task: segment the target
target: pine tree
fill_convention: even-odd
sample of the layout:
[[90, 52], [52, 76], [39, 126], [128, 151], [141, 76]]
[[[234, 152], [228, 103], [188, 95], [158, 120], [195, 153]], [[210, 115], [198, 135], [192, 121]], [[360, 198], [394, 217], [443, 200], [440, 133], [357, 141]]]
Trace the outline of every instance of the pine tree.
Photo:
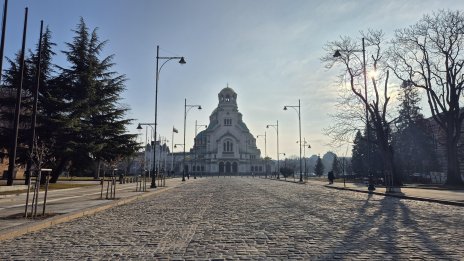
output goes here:
[[332, 164], [332, 170], [334, 174], [335, 177], [338, 178], [342, 172], [341, 163], [336, 155], [335, 154]]
[[367, 168], [365, 167], [364, 156], [367, 151], [366, 143], [360, 131], [358, 131], [353, 142], [352, 157], [351, 161], [352, 169], [355, 175], [362, 176], [367, 176]]
[[315, 167], [314, 171], [317, 176], [322, 176], [324, 172], [324, 166], [321, 158], [318, 156], [317, 162]]
[[129, 109], [119, 104], [120, 95], [125, 88], [125, 75], [119, 75], [111, 70], [114, 64], [112, 63], [113, 55], [100, 60], [101, 52], [107, 41], [99, 41], [96, 28], [90, 33], [82, 17], [77, 27], [72, 43], [66, 43], [68, 50], [63, 51], [70, 65], [69, 69], [60, 67], [60, 75], [56, 80], [56, 84], [65, 90], [66, 94], [63, 98], [68, 101], [67, 106], [67, 115], [71, 120], [66, 127], [70, 138], [66, 148], [67, 154], [61, 163], [72, 161], [72, 171], [78, 174], [86, 171], [93, 172], [95, 168], [84, 169], [84, 166], [93, 166], [95, 162], [103, 160], [110, 161], [132, 153], [136, 150], [135, 135], [126, 134], [126, 126], [133, 120], [125, 118], [125, 114]]
[[[0, 88], [0, 121], [1, 121], [7, 124], [0, 124], [0, 147], [5, 150], [8, 156], [11, 152], [12, 143], [15, 107], [17, 95], [17, 89], [20, 85], [21, 77], [20, 54], [20, 50], [13, 60], [8, 58], [6, 59], [8, 66], [3, 75], [3, 84]], [[20, 97], [22, 97], [18, 129], [17, 154], [16, 164], [24, 164], [27, 159], [27, 146], [29, 137], [28, 132], [30, 121], [32, 98], [31, 92], [32, 84], [32, 75], [30, 65], [27, 61], [28, 57], [25, 57], [24, 79]]]
[[416, 172], [426, 172], [438, 169], [438, 165], [431, 132], [428, 128], [420, 107], [418, 106], [420, 99], [417, 89], [411, 88], [411, 86], [403, 86], [402, 90], [402, 94], [399, 99], [401, 103], [399, 111], [399, 116], [396, 125], [397, 129], [393, 136], [393, 141], [395, 152], [395, 160], [398, 171], [405, 177], [409, 174]]
[[[54, 143], [54, 139], [50, 139], [52, 133], [56, 130], [54, 125], [50, 124], [52, 120], [49, 115], [44, 116], [46, 109], [45, 104], [47, 104], [47, 97], [43, 95], [48, 89], [48, 83], [52, 77], [53, 71], [52, 57], [55, 55], [53, 48], [56, 44], [51, 42], [51, 32], [47, 26], [43, 35], [42, 33], [41, 48], [37, 42], [35, 52], [29, 51], [30, 60], [26, 61], [30, 64], [32, 80], [31, 83], [31, 101], [30, 112], [33, 113], [34, 99], [35, 91], [38, 87], [37, 112], [35, 130], [32, 129], [34, 119], [32, 114], [29, 120], [30, 126], [27, 139], [29, 147], [28, 150], [28, 161], [25, 176], [25, 184], [28, 185], [30, 172], [33, 164], [31, 150], [34, 146], [39, 145], [45, 150], [49, 152], [49, 155], [53, 155], [52, 147]], [[35, 141], [31, 140], [33, 139], [32, 134], [35, 131]], [[43, 159], [43, 161], [48, 163], [51, 159]], [[54, 166], [48, 165], [43, 167], [54, 168]], [[40, 64], [38, 68], [39, 56], [40, 54]], [[52, 109], [56, 111], [56, 107]], [[44, 178], [41, 182], [45, 182]]]

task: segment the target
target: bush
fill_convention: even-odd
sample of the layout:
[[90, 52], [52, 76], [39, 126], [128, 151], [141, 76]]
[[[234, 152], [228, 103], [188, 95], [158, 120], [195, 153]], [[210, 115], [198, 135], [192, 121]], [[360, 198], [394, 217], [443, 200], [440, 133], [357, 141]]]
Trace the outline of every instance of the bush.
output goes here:
[[280, 173], [286, 178], [294, 174], [294, 170], [292, 168], [286, 167], [281, 167], [280, 169]]

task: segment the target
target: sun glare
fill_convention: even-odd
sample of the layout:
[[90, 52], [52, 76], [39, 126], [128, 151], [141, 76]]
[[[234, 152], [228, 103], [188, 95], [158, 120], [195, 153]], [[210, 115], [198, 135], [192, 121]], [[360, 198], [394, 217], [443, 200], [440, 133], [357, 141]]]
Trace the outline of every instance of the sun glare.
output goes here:
[[369, 79], [370, 78], [376, 78], [378, 75], [378, 71], [376, 70], [372, 70], [368, 72]]

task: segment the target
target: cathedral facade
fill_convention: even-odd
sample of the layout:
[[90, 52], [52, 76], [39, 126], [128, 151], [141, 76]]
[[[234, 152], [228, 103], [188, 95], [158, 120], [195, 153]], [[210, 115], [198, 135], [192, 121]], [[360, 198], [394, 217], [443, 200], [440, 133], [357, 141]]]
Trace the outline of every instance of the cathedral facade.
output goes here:
[[191, 150], [188, 165], [188, 169], [197, 173], [228, 174], [238, 174], [265, 173], [265, 168], [264, 161], [260, 158], [261, 153], [256, 144], [256, 139], [251, 133], [242, 119], [242, 114], [238, 111], [237, 100], [237, 95], [232, 88], [226, 87], [219, 92], [218, 97], [219, 102], [217, 108], [210, 114], [208, 127], [196, 135], [194, 142], [194, 146]]

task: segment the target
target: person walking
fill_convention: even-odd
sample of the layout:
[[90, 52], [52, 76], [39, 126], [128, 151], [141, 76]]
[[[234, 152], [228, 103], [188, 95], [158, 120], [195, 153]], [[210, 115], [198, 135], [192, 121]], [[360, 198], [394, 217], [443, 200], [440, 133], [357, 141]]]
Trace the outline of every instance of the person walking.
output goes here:
[[329, 184], [333, 184], [334, 179], [334, 175], [333, 171], [329, 171], [328, 174], [328, 176]]

